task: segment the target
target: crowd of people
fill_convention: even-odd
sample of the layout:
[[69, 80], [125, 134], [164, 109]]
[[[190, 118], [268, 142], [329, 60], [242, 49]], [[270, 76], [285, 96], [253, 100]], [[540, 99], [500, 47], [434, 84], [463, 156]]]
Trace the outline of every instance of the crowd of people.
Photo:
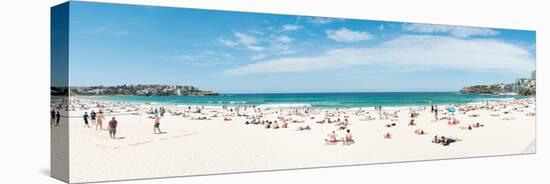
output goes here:
[[[362, 108], [354, 109], [347, 107], [343, 109], [336, 108], [335, 110], [317, 109], [308, 107], [294, 108], [281, 108], [278, 110], [263, 108], [253, 105], [247, 105], [231, 107], [225, 105], [220, 109], [214, 110], [210, 109], [206, 110], [203, 106], [180, 108], [151, 107], [143, 112], [153, 115], [148, 117], [153, 120], [153, 134], [159, 134], [163, 133], [160, 129], [160, 120], [167, 112], [172, 116], [179, 116], [192, 120], [209, 120], [222, 117], [224, 122], [232, 122], [234, 117], [245, 117], [244, 125], [260, 125], [266, 129], [284, 129], [289, 128], [289, 124], [306, 124], [295, 127], [296, 131], [312, 130], [313, 127], [308, 124], [313, 122], [322, 125], [334, 125], [334, 130], [330, 131], [325, 139], [326, 142], [331, 143], [341, 142], [350, 143], [355, 142], [351, 132], [351, 116], [356, 116], [357, 123], [364, 121], [369, 121], [377, 119], [373, 114], [378, 113], [378, 119], [382, 120], [386, 122], [385, 127], [389, 128], [396, 127], [401, 121], [399, 115], [400, 110], [383, 110], [383, 106], [374, 106], [375, 111], [368, 111]], [[104, 103], [95, 102], [95, 106], [98, 110], [89, 108], [94, 105], [81, 104], [76, 100], [76, 104], [68, 105], [64, 108], [69, 109], [80, 106], [80, 110], [84, 110], [82, 117], [85, 128], [92, 128], [94, 125], [96, 130], [108, 130], [110, 138], [116, 139], [118, 122], [113, 115], [109, 121], [106, 129], [104, 129], [103, 123], [106, 119], [104, 110], [108, 110], [110, 115], [123, 109], [127, 109], [127, 112], [135, 112], [139, 108], [132, 105], [120, 103], [111, 103], [106, 106]], [[455, 113], [465, 114], [468, 113], [468, 117], [475, 118], [480, 116], [474, 112], [480, 110], [487, 110], [493, 112], [498, 112], [511, 105], [527, 107], [530, 105], [515, 101], [508, 103], [496, 103], [452, 105], [447, 106], [442, 109], [436, 105], [430, 105], [428, 113], [432, 113], [436, 122], [443, 120], [448, 120], [447, 125], [457, 125], [462, 123], [455, 115]], [[408, 126], [417, 126], [419, 122], [415, 120], [424, 115], [427, 107], [414, 108], [409, 108]], [[51, 112], [51, 127], [55, 127], [60, 126], [60, 111], [54, 111], [63, 107], [58, 104]], [[438, 138], [437, 134], [432, 142], [440, 143], [446, 146], [458, 140], [456, 139], [442, 136]], [[460, 127], [467, 130], [484, 127], [485, 125], [479, 122]], [[413, 132], [418, 135], [425, 135], [429, 133], [423, 129], [417, 128]], [[383, 139], [392, 139], [393, 136], [390, 131], [383, 133]], [[522, 107], [510, 110], [512, 111], [523, 112]], [[276, 115], [274, 119], [265, 118], [269, 115]], [[498, 113], [505, 115], [511, 111], [509, 110]], [[534, 112], [528, 112], [526, 116], [534, 116]], [[321, 115], [322, 119], [316, 119], [317, 115]]]

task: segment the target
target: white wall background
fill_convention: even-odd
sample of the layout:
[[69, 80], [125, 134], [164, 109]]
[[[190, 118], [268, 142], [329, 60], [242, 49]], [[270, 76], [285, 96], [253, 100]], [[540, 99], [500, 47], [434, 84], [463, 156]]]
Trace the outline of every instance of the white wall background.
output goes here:
[[[365, 19], [461, 25], [503, 28], [528, 29], [537, 30], [537, 77], [538, 81], [537, 144], [537, 154], [531, 155], [405, 163], [314, 169], [193, 177], [133, 181], [121, 183], [253, 183], [401, 183], [407, 182], [448, 184], [459, 183], [548, 183], [550, 166], [549, 126], [545, 125], [549, 119], [548, 97], [546, 84], [548, 65], [550, 37], [550, 6], [543, 1], [530, 0], [502, 1], [457, 0], [453, 1], [429, 0], [380, 0], [376, 1], [354, 0], [336, 0], [319, 2], [321, 0], [259, 0], [253, 1], [237, 0], [101, 0], [105, 2], [114, 2], [229, 10]], [[0, 137], [0, 183], [62, 183], [49, 177], [49, 126], [47, 122], [49, 106], [49, 8], [64, 1], [57, 0], [20, 1], [2, 1], [0, 7]]]

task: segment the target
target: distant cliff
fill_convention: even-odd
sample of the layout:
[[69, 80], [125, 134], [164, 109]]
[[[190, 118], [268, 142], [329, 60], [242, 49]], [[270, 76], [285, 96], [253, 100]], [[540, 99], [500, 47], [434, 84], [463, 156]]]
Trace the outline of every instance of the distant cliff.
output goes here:
[[70, 95], [91, 96], [106, 96], [123, 95], [146, 96], [216, 96], [220, 94], [215, 92], [205, 90], [201, 90], [193, 86], [162, 85], [119, 85], [117, 86], [100, 86], [78, 87], [70, 87]]
[[477, 85], [465, 87], [459, 91], [462, 93], [471, 94], [488, 94], [503, 95], [501, 94], [508, 95], [513, 94], [523, 96], [532, 96], [536, 95], [536, 86], [534, 85], [524, 86], [526, 85], [513, 84], [509, 84], [505, 85], [501, 84], [497, 84], [493, 85]]
[[498, 94], [503, 89], [498, 85], [476, 85], [472, 86], [465, 87], [459, 91], [462, 93], [472, 93], [491, 94]]

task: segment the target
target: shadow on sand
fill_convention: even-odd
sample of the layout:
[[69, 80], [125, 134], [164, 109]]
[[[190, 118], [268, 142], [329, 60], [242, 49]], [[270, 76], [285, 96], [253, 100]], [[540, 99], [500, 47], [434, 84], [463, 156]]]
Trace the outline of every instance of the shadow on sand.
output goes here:
[[40, 173], [45, 176], [51, 176], [51, 173], [49, 168], [42, 168], [41, 170], [40, 168]]

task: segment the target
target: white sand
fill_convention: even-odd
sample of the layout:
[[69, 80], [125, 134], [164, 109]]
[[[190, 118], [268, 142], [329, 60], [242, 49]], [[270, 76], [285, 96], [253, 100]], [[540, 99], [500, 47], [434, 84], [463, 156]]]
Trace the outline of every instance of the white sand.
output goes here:
[[[148, 114], [116, 116], [119, 124], [116, 135], [124, 139], [110, 139], [107, 132], [84, 127], [83, 118], [70, 118], [70, 182], [81, 182], [192, 175], [315, 167], [423, 160], [517, 154], [521, 154], [529, 147], [533, 147], [530, 152], [534, 152], [535, 128], [535, 116], [526, 116], [527, 112], [536, 112], [533, 99], [521, 102], [525, 105], [518, 105], [519, 101], [490, 102], [500, 111], [493, 112], [483, 109], [468, 113], [480, 114], [480, 117], [469, 117], [465, 114], [458, 113], [454, 116], [462, 122], [458, 125], [448, 125], [446, 120], [433, 122], [433, 114], [427, 109], [419, 112], [420, 116], [414, 119], [418, 126], [408, 126], [409, 119], [409, 109], [403, 109], [398, 112], [398, 121], [383, 120], [359, 121], [365, 117], [352, 115], [357, 109], [346, 110], [351, 125], [347, 126], [353, 134], [356, 144], [348, 145], [327, 145], [324, 140], [327, 134], [339, 128], [333, 124], [322, 124], [314, 123], [325, 117], [325, 113], [316, 114], [314, 121], [309, 117], [285, 116], [307, 121], [303, 123], [289, 123], [289, 128], [265, 129], [263, 125], [245, 125], [246, 117], [231, 117], [233, 121], [223, 121], [223, 117], [218, 117], [211, 120], [193, 120], [179, 116], [173, 116], [168, 113], [161, 120], [161, 129], [166, 134], [153, 134], [153, 120], [148, 118]], [[446, 146], [430, 142], [436, 135], [457, 138], [463, 140]], [[277, 110], [264, 111], [263, 120], [276, 121]], [[458, 127], [480, 122], [484, 127], [467, 130]], [[70, 116], [79, 116], [92, 109], [71, 111]], [[296, 131], [296, 127], [310, 125], [311, 131]], [[421, 127], [428, 135], [418, 135], [413, 132]], [[383, 139], [383, 133], [391, 132], [393, 139]], [[370, 115], [378, 119], [378, 112], [370, 110]], [[211, 109], [204, 109], [205, 116], [212, 115]], [[184, 108], [166, 107], [167, 109], [183, 111]], [[398, 125], [390, 128], [384, 126], [390, 122]], [[105, 127], [112, 116], [106, 116]], [[505, 108], [496, 104], [510, 104]], [[141, 109], [148, 109], [147, 105], [140, 105]], [[254, 114], [250, 107], [246, 114]], [[499, 114], [501, 117], [494, 117], [489, 114]], [[200, 114], [189, 114], [197, 118]], [[509, 121], [502, 118], [514, 118]], [[440, 113], [445, 108], [440, 106]], [[345, 133], [340, 131], [340, 137]], [[520, 112], [512, 108], [519, 108]], [[345, 115], [339, 116], [343, 120]]]

